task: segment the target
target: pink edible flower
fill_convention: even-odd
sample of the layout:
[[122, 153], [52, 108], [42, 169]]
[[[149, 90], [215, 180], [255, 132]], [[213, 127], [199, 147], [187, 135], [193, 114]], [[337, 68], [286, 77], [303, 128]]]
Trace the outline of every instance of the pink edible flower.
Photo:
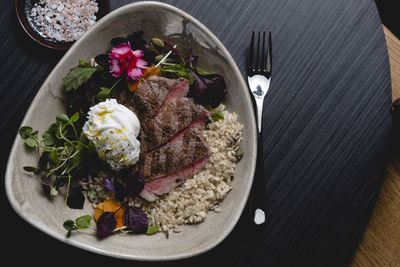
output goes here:
[[137, 80], [143, 75], [143, 69], [146, 69], [147, 62], [142, 59], [143, 55], [143, 50], [138, 50], [132, 51], [129, 41], [128, 43], [113, 47], [109, 55], [110, 61], [109, 60], [110, 66], [110, 71], [114, 77], [120, 77], [125, 70], [127, 75], [128, 79]]

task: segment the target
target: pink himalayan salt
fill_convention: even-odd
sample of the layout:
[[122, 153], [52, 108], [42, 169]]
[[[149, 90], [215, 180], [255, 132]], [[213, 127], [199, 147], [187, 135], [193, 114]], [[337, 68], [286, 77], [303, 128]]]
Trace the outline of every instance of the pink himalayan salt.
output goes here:
[[34, 22], [45, 36], [60, 41], [72, 41], [78, 39], [83, 34], [95, 23], [96, 19], [95, 13], [98, 11], [98, 6], [96, 1], [88, 0], [39, 0], [32, 9], [31, 16]]

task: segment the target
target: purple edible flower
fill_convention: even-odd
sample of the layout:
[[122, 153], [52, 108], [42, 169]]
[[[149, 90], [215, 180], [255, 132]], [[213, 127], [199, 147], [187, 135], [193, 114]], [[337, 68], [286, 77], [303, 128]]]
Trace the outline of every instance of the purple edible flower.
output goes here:
[[129, 206], [130, 207], [127, 207], [123, 215], [123, 217], [124, 225], [133, 230], [140, 233], [144, 233], [147, 231], [148, 225], [148, 218], [145, 212], [139, 208], [137, 208]]
[[116, 193], [116, 191], [113, 186], [111, 180], [108, 178], [103, 178], [103, 185], [105, 189], [111, 192]]
[[97, 222], [97, 233], [99, 237], [104, 237], [110, 234], [115, 228], [117, 224], [115, 217], [113, 212], [104, 212], [99, 218]]

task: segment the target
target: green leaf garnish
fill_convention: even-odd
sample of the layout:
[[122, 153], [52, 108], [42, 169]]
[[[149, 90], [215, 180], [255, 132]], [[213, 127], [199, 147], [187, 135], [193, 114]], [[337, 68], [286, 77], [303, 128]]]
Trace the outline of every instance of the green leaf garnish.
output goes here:
[[74, 122], [78, 121], [79, 117], [79, 113], [77, 112], [76, 111], [68, 121], [70, 123], [76, 123]]
[[71, 69], [70, 70], [68, 74], [63, 78], [66, 93], [67, 92], [71, 90], [75, 90], [81, 85], [89, 80], [95, 72], [101, 68], [102, 67], [91, 67], [89, 63], [87, 61], [80, 59], [79, 61], [79, 65]]
[[112, 90], [112, 88], [105, 87], [101, 86], [103, 87], [100, 87], [100, 91], [97, 93], [96, 98], [100, 101], [104, 101], [108, 98], [110, 98]]
[[37, 147], [39, 144], [36, 138], [32, 137], [30, 137], [26, 139], [25, 138], [24, 142], [27, 146], [33, 148], [33, 147]]
[[174, 64], [170, 65], [163, 65], [161, 68], [161, 72], [168, 75], [169, 74], [174, 76], [177, 78], [183, 78], [188, 79], [190, 83], [193, 81], [193, 78], [188, 70], [184, 65], [178, 64]]
[[86, 215], [82, 216], [76, 219], [75, 221], [77, 228], [81, 229], [85, 229], [90, 225], [92, 218], [90, 215]]
[[71, 231], [75, 229], [76, 228], [75, 223], [73, 220], [66, 220], [63, 224], [63, 226], [66, 230]]
[[152, 225], [154, 226], [149, 226], [146, 232], [146, 235], [152, 235], [158, 232], [159, 230], [159, 226], [157, 225]]
[[212, 114], [212, 118], [214, 121], [217, 120], [222, 120], [224, 119], [224, 115], [223, 112], [213, 112]]
[[30, 127], [28, 126], [24, 126], [20, 128], [18, 132], [21, 137], [24, 141], [24, 142], [27, 146], [32, 148], [35, 147], [39, 146], [38, 131], [32, 131], [34, 130]]
[[71, 220], [66, 220], [63, 224], [63, 226], [67, 231], [66, 237], [69, 238], [74, 230], [85, 230], [90, 226], [92, 218], [90, 215], [84, 215], [82, 216], [77, 218], [75, 221]]
[[49, 195], [53, 197], [57, 196], [60, 185], [67, 184], [66, 204], [68, 204], [68, 198], [73, 171], [82, 164], [83, 156], [82, 150], [88, 151], [87, 140], [81, 132], [81, 128], [74, 124], [79, 120], [79, 113], [75, 112], [70, 118], [65, 114], [58, 114], [56, 117], [56, 122], [51, 124], [49, 128], [42, 135], [41, 139], [38, 138], [38, 131], [34, 131], [31, 127], [27, 126], [19, 128], [19, 133], [28, 147], [38, 147], [43, 153], [39, 160], [40, 170], [30, 167], [25, 167], [24, 170], [39, 175], [41, 179], [45, 179], [50, 189]]
[[56, 117], [56, 121], [61, 123], [65, 122], [63, 123], [67, 123], [69, 121], [69, 117], [65, 114], [58, 114]]
[[26, 126], [24, 126], [19, 129], [19, 133], [22, 139], [26, 139], [30, 137], [33, 131], [32, 127]]
[[102, 101], [104, 101], [109, 98], [113, 97], [113, 90], [121, 80], [122, 79], [118, 79], [110, 88], [102, 86], [100, 87], [100, 91], [98, 92], [96, 96], [97, 100]]
[[89, 62], [83, 59], [79, 59], [79, 66], [83, 67], [87, 67], [90, 66]]
[[47, 132], [44, 132], [42, 136], [44, 143], [46, 146], [50, 146], [54, 145], [55, 141], [55, 137], [53, 135], [50, 131], [45, 131]]

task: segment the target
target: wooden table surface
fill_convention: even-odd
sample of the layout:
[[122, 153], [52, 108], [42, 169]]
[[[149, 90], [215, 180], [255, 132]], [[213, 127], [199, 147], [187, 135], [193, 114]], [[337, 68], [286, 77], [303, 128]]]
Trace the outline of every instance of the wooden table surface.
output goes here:
[[[400, 266], [400, 164], [389, 162], [387, 166], [387, 170], [377, 202], [370, 221], [363, 238], [354, 256], [351, 266]], [[400, 97], [400, 41], [390, 30], [383, 26], [388, 48], [391, 72], [392, 88], [392, 98], [394, 100]]]

